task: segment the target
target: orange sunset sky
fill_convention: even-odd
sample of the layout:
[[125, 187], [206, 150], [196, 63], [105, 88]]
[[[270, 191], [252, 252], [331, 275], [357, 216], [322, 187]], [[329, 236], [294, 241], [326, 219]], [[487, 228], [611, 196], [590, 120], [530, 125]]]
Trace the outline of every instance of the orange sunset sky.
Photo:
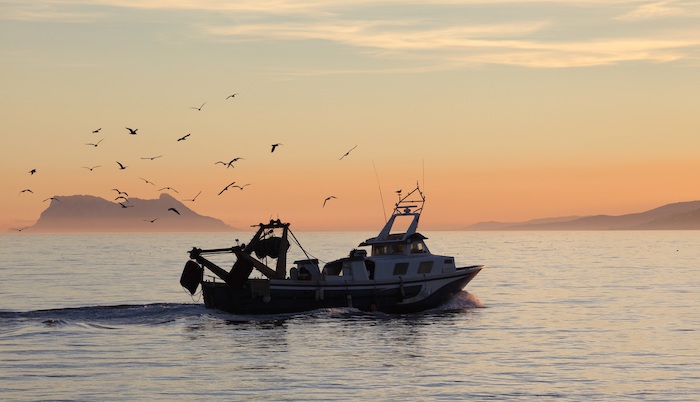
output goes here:
[[[201, 191], [195, 202], [182, 201], [196, 212], [241, 228], [276, 216], [303, 230], [379, 230], [396, 199], [395, 190], [409, 191], [420, 181], [427, 198], [422, 221], [422, 229], [458, 229], [479, 221], [516, 221], [555, 216], [633, 213], [670, 203], [700, 199], [700, 4], [696, 1], [525, 1], [370, 1], [66, 0], [0, 1], [0, 61], [2, 121], [0, 231], [30, 226], [48, 206], [47, 197], [88, 194], [113, 200], [116, 187], [137, 198], [157, 198], [162, 187], [176, 188], [175, 199], [191, 199]], [[217, 193], [230, 182], [251, 186]], [[231, 169], [214, 163], [242, 157]], [[125, 127], [138, 128], [138, 135], [130, 135]], [[283, 144], [271, 153], [271, 143]], [[325, 197], [337, 196], [322, 207]], [[120, 171], [116, 160], [129, 167]]]

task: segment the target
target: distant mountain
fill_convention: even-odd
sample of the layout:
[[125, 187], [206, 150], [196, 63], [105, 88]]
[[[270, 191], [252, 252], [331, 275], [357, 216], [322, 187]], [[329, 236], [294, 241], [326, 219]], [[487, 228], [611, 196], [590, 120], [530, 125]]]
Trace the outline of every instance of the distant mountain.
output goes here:
[[465, 230], [700, 230], [700, 201], [689, 201], [669, 204], [644, 212], [616, 216], [602, 215], [579, 217], [548, 218], [516, 223], [483, 222], [469, 226]]
[[[38, 220], [31, 228], [33, 232], [138, 232], [142, 231], [157, 232], [177, 231], [186, 232], [216, 232], [231, 231], [235, 229], [215, 218], [199, 215], [170, 195], [164, 193], [157, 199], [146, 199], [130, 198], [125, 209], [118, 203], [109, 201], [99, 197], [88, 195], [57, 196], [52, 199], [49, 207], [42, 212]], [[179, 214], [169, 209], [174, 208]]]

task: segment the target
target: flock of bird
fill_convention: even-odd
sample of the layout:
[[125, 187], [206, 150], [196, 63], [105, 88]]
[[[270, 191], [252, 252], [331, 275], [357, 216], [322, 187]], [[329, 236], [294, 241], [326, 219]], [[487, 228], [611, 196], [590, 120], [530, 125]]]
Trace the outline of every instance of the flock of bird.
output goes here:
[[[129, 204], [129, 194], [113, 187], [113, 190], [117, 192], [117, 196], [113, 201], [122, 208], [132, 208], [134, 205]], [[233, 181], [221, 189], [217, 195], [221, 196], [225, 192], [230, 189], [235, 188], [242, 190], [251, 185], [250, 183], [242, 184]], [[236, 162], [245, 159], [241, 157], [235, 157], [228, 161], [218, 161], [213, 164], [215, 165], [221, 164], [227, 168], [232, 168]], [[134, 136], [138, 135], [138, 128], [125, 127], [128, 135]], [[119, 161], [115, 161], [117, 170], [126, 170], [129, 166], [124, 164]], [[97, 147], [104, 141], [104, 137], [98, 141], [84, 143], [88, 146]], [[271, 144], [270, 153], [274, 153], [278, 148], [285, 144], [279, 143]], [[207, 102], [203, 102], [200, 106], [194, 106], [189, 108], [198, 112], [202, 111]], [[341, 156], [339, 161], [349, 156], [351, 152], [357, 148], [357, 144]], [[163, 155], [141, 157], [140, 159], [152, 161], [162, 157]], [[329, 201], [338, 197], [331, 195], [324, 199], [321, 207], [324, 208]], [[102, 167], [102, 165], [94, 165], [92, 166], [82, 166], [90, 172]], [[194, 197], [182, 200], [182, 201], [195, 202], [202, 192], [201, 189]], [[187, 140], [193, 133], [189, 133], [176, 139], [177, 143], [178, 142]], [[177, 190], [171, 187], [166, 186], [159, 189], [158, 191], [172, 191], [179, 194]], [[44, 199], [43, 201], [54, 201], [58, 203], [63, 203], [60, 199], [54, 196]], [[19, 191], [20, 195], [27, 193], [35, 193], [31, 188], [25, 188]], [[101, 133], [102, 127], [91, 130], [92, 135]], [[32, 176], [38, 173], [37, 168], [33, 168], [27, 172]], [[142, 177], [138, 177], [147, 184], [155, 186], [154, 183]], [[152, 219], [144, 219], [145, 222], [154, 223], [160, 218], [156, 217]], [[175, 208], [172, 207], [167, 210], [179, 215], [181, 213]], [[234, 98], [239, 95], [237, 92], [226, 97], [226, 100]], [[29, 227], [11, 228], [11, 230], [22, 231]]]

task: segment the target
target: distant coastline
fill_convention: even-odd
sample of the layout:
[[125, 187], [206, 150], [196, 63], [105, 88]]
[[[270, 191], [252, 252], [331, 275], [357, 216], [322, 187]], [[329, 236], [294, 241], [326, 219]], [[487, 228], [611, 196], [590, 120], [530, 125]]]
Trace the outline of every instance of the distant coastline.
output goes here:
[[615, 216], [607, 215], [559, 217], [538, 219], [522, 222], [498, 222], [494, 221], [477, 223], [466, 227], [464, 230], [499, 231], [536, 230], [700, 230], [700, 201], [690, 201], [668, 204], [643, 212]]
[[22, 229], [35, 233], [85, 232], [89, 233], [112, 232], [227, 232], [236, 230], [219, 219], [198, 214], [182, 203], [166, 193], [162, 193], [158, 199], [147, 199], [131, 198], [121, 203], [109, 201], [99, 197], [88, 195], [55, 196], [47, 209], [42, 212], [35, 224]]

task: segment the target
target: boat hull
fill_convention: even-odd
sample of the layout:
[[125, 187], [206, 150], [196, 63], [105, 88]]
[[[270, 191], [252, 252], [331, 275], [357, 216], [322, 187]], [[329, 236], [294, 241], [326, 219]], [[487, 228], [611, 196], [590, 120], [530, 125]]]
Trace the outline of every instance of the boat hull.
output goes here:
[[225, 311], [236, 314], [275, 314], [308, 311], [323, 308], [350, 307], [365, 311], [380, 311], [390, 313], [404, 313], [415, 312], [437, 307], [449, 300], [452, 295], [461, 291], [481, 270], [482, 266], [457, 268], [456, 272], [396, 281], [391, 281], [335, 282], [291, 280], [248, 279], [242, 288], [235, 289], [222, 282], [202, 281], [202, 290], [206, 307]]

